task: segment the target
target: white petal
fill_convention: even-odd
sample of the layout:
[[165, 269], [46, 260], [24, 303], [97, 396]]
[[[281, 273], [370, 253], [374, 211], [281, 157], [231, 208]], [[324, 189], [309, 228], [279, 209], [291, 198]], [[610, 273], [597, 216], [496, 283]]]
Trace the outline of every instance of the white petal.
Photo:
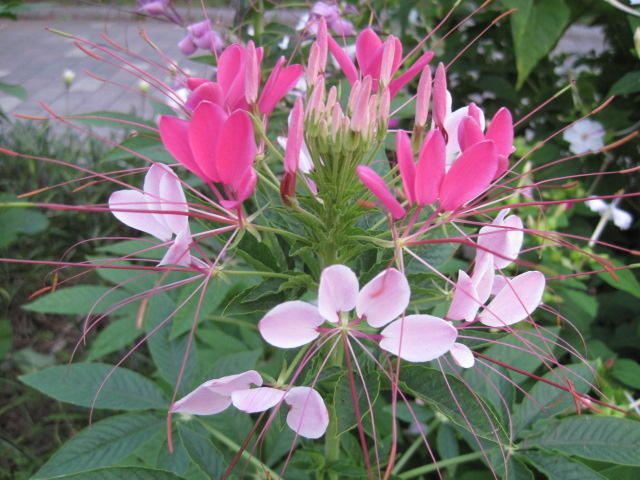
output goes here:
[[351, 310], [355, 307], [359, 289], [358, 279], [353, 271], [349, 268], [343, 265], [331, 265], [323, 270], [321, 274], [320, 280], [318, 302], [318, 309], [321, 315], [327, 320], [334, 323], [339, 320], [338, 312], [347, 312]]
[[393, 267], [382, 272], [364, 286], [358, 296], [356, 304], [356, 311], [359, 316], [366, 316], [367, 323], [372, 326], [377, 328], [385, 325], [402, 314], [408, 305], [410, 297], [410, 288], [406, 277], [400, 272]]
[[465, 345], [455, 342], [450, 351], [450, 352], [456, 364], [463, 368], [470, 368], [474, 366], [475, 360], [474, 356], [471, 350]]
[[319, 334], [317, 327], [322, 324], [324, 320], [315, 306], [301, 301], [289, 301], [276, 306], [267, 313], [259, 322], [258, 328], [263, 338], [272, 345], [281, 348], [294, 348], [308, 343], [317, 338]]
[[260, 387], [258, 388], [239, 390], [234, 391], [231, 395], [232, 402], [235, 407], [247, 413], [254, 413], [264, 411], [278, 404], [284, 398], [286, 391], [268, 387]]
[[301, 436], [306, 438], [315, 439], [321, 437], [325, 432], [329, 422], [329, 417], [327, 409], [322, 398], [316, 390], [308, 387], [294, 387], [289, 390], [284, 398], [285, 402], [291, 407], [286, 420], [289, 427]]

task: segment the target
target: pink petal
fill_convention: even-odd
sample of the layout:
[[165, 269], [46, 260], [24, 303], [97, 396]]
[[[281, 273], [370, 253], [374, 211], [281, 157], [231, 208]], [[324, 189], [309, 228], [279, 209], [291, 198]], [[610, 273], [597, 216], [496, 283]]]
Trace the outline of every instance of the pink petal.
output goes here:
[[191, 110], [195, 110], [201, 101], [208, 101], [218, 105], [222, 105], [224, 100], [224, 94], [218, 83], [207, 81], [194, 89], [189, 96], [185, 104], [186, 107]]
[[189, 142], [194, 159], [201, 171], [206, 175], [205, 179], [215, 182], [220, 182], [220, 175], [217, 168], [218, 159], [216, 157], [217, 148], [221, 138], [221, 132], [223, 124], [227, 116], [220, 106], [207, 101], [202, 101], [198, 106], [192, 115], [189, 129]]
[[268, 115], [272, 112], [276, 105], [284, 96], [288, 92], [294, 87], [303, 73], [304, 69], [300, 64], [294, 64], [280, 69], [280, 65], [284, 63], [284, 56], [281, 61], [278, 62], [272, 71], [266, 83], [259, 101], [259, 108], [261, 113]]
[[192, 258], [189, 251], [192, 241], [192, 237], [187, 227], [184, 231], [178, 233], [172, 244], [158, 265], [178, 265], [188, 267], [192, 264]]
[[356, 168], [356, 172], [360, 180], [378, 199], [389, 211], [394, 219], [402, 218], [406, 213], [404, 209], [391, 193], [383, 180], [377, 173], [370, 168], [362, 165], [361, 165]]
[[[486, 137], [494, 142], [498, 154], [507, 157], [513, 152], [514, 148], [513, 144], [514, 130], [512, 117], [510, 112], [506, 107], [501, 107], [492, 119], [487, 130]], [[503, 172], [499, 172], [498, 175], [502, 173]]]
[[458, 140], [460, 148], [463, 152], [471, 146], [484, 140], [484, 135], [477, 121], [470, 116], [465, 116], [460, 123], [458, 129]]
[[452, 345], [450, 352], [456, 364], [463, 368], [471, 368], [475, 363], [475, 359], [473, 353], [466, 345], [457, 342]]
[[[159, 192], [159, 197], [162, 201], [161, 208], [164, 211], [188, 212], [188, 206], [186, 200], [180, 181], [173, 171], [168, 166], [160, 164], [155, 164], [152, 168], [156, 167], [163, 171], [163, 175], [160, 179]], [[172, 232], [176, 234], [188, 229], [188, 215], [163, 214], [164, 221]]]
[[487, 251], [493, 254], [495, 268], [501, 269], [506, 267], [516, 259], [520, 251], [524, 238], [523, 224], [521, 219], [514, 214], [504, 218], [508, 210], [502, 210], [490, 226], [482, 227], [479, 232], [478, 243], [483, 248], [478, 250], [478, 256], [483, 251]]
[[350, 311], [355, 307], [359, 289], [358, 279], [353, 271], [345, 265], [336, 264], [325, 268], [321, 273], [318, 298], [318, 309], [323, 318], [331, 322], [336, 323], [339, 319], [338, 312], [346, 312]]
[[433, 116], [435, 123], [438, 128], [442, 129], [447, 111], [447, 90], [446, 73], [444, 65], [441, 61], [437, 67], [434, 80], [433, 95]]
[[357, 70], [354, 64], [347, 54], [329, 34], [327, 37], [329, 49], [339, 65], [350, 84], [353, 85], [358, 78]]
[[262, 379], [256, 371], [251, 370], [243, 373], [224, 377], [207, 381], [200, 385], [193, 391], [174, 403], [169, 410], [172, 412], [187, 413], [197, 415], [210, 415], [218, 413], [226, 409], [231, 403], [231, 393], [236, 390], [247, 389], [251, 384], [262, 385]]
[[286, 420], [289, 427], [299, 435], [306, 438], [313, 439], [321, 437], [326, 431], [329, 421], [329, 416], [328, 411], [322, 398], [316, 390], [308, 387], [293, 387], [285, 394], [284, 401], [291, 407]]
[[402, 130], [398, 130], [396, 138], [396, 152], [399, 169], [407, 199], [411, 203], [415, 202], [414, 188], [416, 172], [416, 168], [413, 158], [413, 153], [410, 139], [406, 132]]
[[[126, 225], [137, 230], [147, 233], [165, 242], [171, 239], [172, 233], [165, 224], [158, 222], [154, 216], [147, 211], [147, 198], [143, 193], [132, 190], [121, 190], [112, 193], [108, 201], [109, 207], [116, 218]], [[117, 211], [119, 210], [140, 210], [138, 211]]]
[[289, 301], [278, 305], [269, 311], [259, 322], [258, 328], [263, 338], [270, 344], [279, 348], [294, 348], [309, 343], [315, 339], [320, 335], [316, 328], [322, 324], [324, 320], [315, 306], [301, 301]]
[[282, 400], [286, 393], [285, 391], [274, 388], [266, 387], [261, 387], [252, 389], [236, 390], [230, 395], [234, 406], [238, 409], [247, 413], [254, 413], [264, 411], [278, 404]]
[[243, 74], [242, 64], [243, 66], [244, 48], [237, 44], [232, 44], [223, 51], [218, 60], [218, 67], [216, 77], [217, 81], [220, 85], [223, 91], [229, 90], [237, 76], [242, 72]]
[[489, 327], [502, 327], [516, 323], [526, 318], [537, 308], [541, 301], [545, 286], [545, 277], [540, 271], [529, 271], [507, 280], [505, 285], [480, 315], [480, 322]]
[[402, 319], [395, 320], [380, 332], [383, 338], [380, 342], [380, 348], [411, 362], [424, 362], [433, 360], [440, 357], [451, 349], [457, 337], [457, 329], [443, 319], [429, 315], [410, 315]]
[[237, 204], [235, 206], [231, 207], [224, 205], [224, 200], [222, 203], [225, 208], [235, 208], [243, 202], [252, 195], [255, 189], [257, 181], [257, 174], [254, 168], [250, 167], [245, 173], [238, 181], [233, 187], [236, 195], [236, 200]]
[[495, 174], [497, 167], [497, 154], [492, 141], [484, 141], [474, 145], [463, 152], [444, 177], [440, 191], [440, 205], [443, 210], [455, 210], [481, 194], [490, 184]]
[[501, 275], [495, 275], [494, 280], [491, 291], [491, 295], [495, 296], [498, 292], [499, 292], [505, 287], [507, 283], [508, 277]]
[[284, 166], [285, 171], [291, 173], [297, 173], [302, 145], [304, 138], [303, 134], [304, 116], [302, 98], [298, 97], [295, 102], [291, 114], [289, 125], [289, 134], [287, 138], [285, 151]]
[[429, 205], [435, 202], [438, 197], [442, 181], [445, 175], [446, 149], [444, 138], [440, 130], [432, 130], [427, 135], [422, 146], [420, 151], [418, 164], [416, 169], [415, 188], [416, 201], [420, 206]]
[[416, 108], [415, 121], [416, 125], [423, 127], [426, 123], [428, 115], [432, 88], [432, 76], [430, 67], [427, 64], [422, 71], [419, 81], [417, 91], [415, 107]]
[[463, 271], [459, 269], [458, 276], [458, 280], [455, 287], [453, 298], [448, 311], [446, 318], [453, 320], [463, 320], [470, 322], [474, 320], [477, 312], [482, 305], [479, 298], [479, 295], [471, 278]]
[[476, 289], [478, 296], [477, 298], [481, 304], [484, 304], [488, 299], [491, 294], [494, 282], [496, 277], [494, 267], [494, 257], [489, 253], [483, 252], [477, 254], [472, 278], [473, 284]]
[[255, 142], [253, 126], [252, 122], [246, 111], [240, 110], [235, 110], [224, 123], [220, 132], [220, 140], [217, 144], [216, 153], [215, 157], [217, 170], [221, 181], [227, 185], [239, 186], [238, 182], [244, 177], [254, 161], [257, 150]]
[[372, 29], [367, 28], [358, 35], [356, 41], [356, 56], [361, 73], [364, 78], [367, 74], [377, 79], [379, 77], [380, 65], [382, 58], [382, 42], [376, 33]]
[[179, 118], [171, 116], [160, 116], [159, 125], [160, 136], [164, 146], [174, 158], [194, 174], [201, 178], [206, 179], [207, 177], [197, 164], [193, 156], [189, 142], [189, 122]]
[[411, 292], [407, 279], [401, 272], [393, 268], [389, 268], [380, 273], [364, 286], [358, 295], [356, 303], [356, 312], [359, 317], [366, 316], [367, 323], [373, 327], [382, 327], [402, 314], [408, 306]]
[[162, 164], [153, 164], [146, 173], [143, 186], [147, 208], [151, 213], [155, 220], [168, 230], [173, 231], [168, 224], [165, 217], [161, 212], [163, 209], [163, 197], [160, 191], [161, 182], [166, 173], [166, 171], [162, 167], [169, 168]]
[[391, 81], [389, 86], [391, 97], [393, 98], [403, 86], [410, 82], [414, 77], [420, 73], [425, 66], [430, 62], [434, 55], [434, 53], [430, 51], [425, 53], [404, 73], [397, 78]]

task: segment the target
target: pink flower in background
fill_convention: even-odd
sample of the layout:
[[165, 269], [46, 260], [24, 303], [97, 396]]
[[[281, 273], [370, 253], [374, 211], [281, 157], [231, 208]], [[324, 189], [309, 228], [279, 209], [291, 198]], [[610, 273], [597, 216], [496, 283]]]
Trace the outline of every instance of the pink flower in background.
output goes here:
[[[355, 30], [353, 24], [349, 21], [343, 18], [337, 5], [333, 3], [318, 1], [312, 7], [309, 14], [302, 17], [297, 27], [297, 30], [307, 29], [305, 30], [314, 35], [317, 33], [319, 20], [322, 18], [325, 20], [327, 27], [331, 29], [339, 36], [350, 36], [355, 34]], [[358, 13], [351, 8], [349, 13]]]
[[171, 0], [138, 0], [138, 6], [136, 10], [138, 13], [152, 17], [159, 18], [163, 17], [174, 23], [180, 25], [182, 24], [182, 20], [179, 14], [173, 6]]
[[222, 51], [223, 42], [219, 34], [212, 29], [210, 21], [207, 19], [187, 26], [187, 35], [178, 43], [178, 47], [184, 55], [192, 55], [199, 49], [218, 54]]
[[[299, 347], [315, 340], [324, 332], [328, 334], [344, 331], [350, 336], [380, 339], [379, 348], [412, 362], [423, 362], [430, 361], [450, 352], [458, 364], [466, 368], [473, 366], [473, 356], [468, 347], [456, 342], [458, 331], [449, 322], [431, 315], [402, 315], [409, 304], [411, 292], [406, 277], [399, 271], [393, 268], [386, 269], [360, 289], [357, 277], [353, 271], [344, 265], [337, 264], [324, 269], [321, 273], [317, 306], [301, 301], [288, 301], [274, 307], [259, 321], [258, 328], [266, 342], [276, 347], [285, 349]], [[358, 326], [364, 319], [370, 327], [377, 328], [385, 327], [378, 336], [359, 331]], [[350, 321], [348, 313], [355, 308], [357, 318]], [[327, 329], [319, 328], [326, 321], [334, 325]]]
[[193, 261], [189, 252], [191, 237], [187, 215], [162, 212], [188, 212], [188, 206], [179, 179], [168, 166], [157, 163], [150, 167], [145, 177], [143, 191], [135, 190], [121, 190], [112, 193], [108, 201], [109, 207], [115, 217], [126, 225], [149, 234], [165, 242], [169, 242], [173, 239], [170, 247], [159, 264], [163, 265], [168, 264], [190, 266]]
[[[302, 437], [313, 439], [321, 437], [325, 432], [329, 422], [329, 414], [323, 400], [317, 391], [308, 387], [275, 388], [262, 386], [263, 382], [262, 378], [258, 372], [252, 370], [242, 373], [206, 381], [184, 397], [174, 403], [169, 410], [173, 413], [184, 413], [198, 415], [212, 415], [222, 412], [232, 405], [242, 411], [249, 413], [262, 412], [284, 402], [290, 407], [286, 420], [289, 427]], [[258, 388], [249, 388], [254, 385]]]

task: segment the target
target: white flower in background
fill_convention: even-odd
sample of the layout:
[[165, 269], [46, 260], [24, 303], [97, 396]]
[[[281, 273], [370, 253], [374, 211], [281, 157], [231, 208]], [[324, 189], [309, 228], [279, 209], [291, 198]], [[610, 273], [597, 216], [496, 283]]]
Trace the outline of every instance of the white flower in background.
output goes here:
[[602, 124], [596, 121], [587, 118], [578, 121], [575, 123], [563, 133], [563, 139], [569, 143], [569, 150], [575, 154], [580, 154], [601, 149], [604, 145], [604, 138], [605, 130]]
[[633, 216], [625, 210], [618, 208], [616, 205], [620, 199], [616, 199], [610, 204], [601, 199], [594, 198], [585, 202], [587, 206], [591, 211], [599, 213], [603, 217], [606, 215], [613, 219], [613, 223], [619, 228], [623, 230], [629, 229], [633, 221]]
[[282, 39], [277, 45], [281, 50], [285, 50], [287, 49], [290, 42], [290, 37], [287, 35], [285, 35]]
[[73, 82], [75, 78], [75, 72], [69, 69], [65, 69], [63, 72], [62, 76], [64, 84], [66, 88], [69, 88]]

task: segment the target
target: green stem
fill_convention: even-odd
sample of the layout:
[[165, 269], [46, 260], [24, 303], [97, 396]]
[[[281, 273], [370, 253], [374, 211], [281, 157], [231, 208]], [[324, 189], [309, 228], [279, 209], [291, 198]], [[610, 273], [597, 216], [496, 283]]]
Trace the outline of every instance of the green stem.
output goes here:
[[[325, 435], [325, 453], [327, 465], [339, 460], [340, 456], [340, 438], [338, 434], [337, 416], [334, 408], [330, 408], [330, 419], [327, 431]], [[342, 367], [344, 356], [344, 346], [342, 342], [339, 342], [329, 362], [329, 366], [335, 366]], [[338, 472], [332, 471], [327, 474], [329, 479], [330, 480], [339, 480]]]
[[29, 208], [38, 207], [38, 205], [34, 203], [30, 202], [0, 202], [0, 208]]
[[436, 462], [430, 464], [415, 468], [398, 475], [398, 478], [403, 480], [417, 477], [421, 475], [435, 471], [439, 469], [480, 459], [487, 452], [478, 451], [467, 454]]
[[223, 273], [231, 275], [250, 276], [254, 276], [271, 277], [289, 279], [291, 276], [287, 274], [284, 274], [276, 272], [259, 271], [241, 270], [224, 270]]
[[[221, 432], [205, 422], [199, 419], [200, 424], [217, 439], [235, 453], [240, 450], [240, 446]], [[260, 472], [264, 472], [265, 471], [269, 473], [271, 479], [276, 480], [284, 480], [279, 475], [257, 459], [246, 450], [243, 450], [241, 454], [244, 457], [251, 463], [257, 467]]]

